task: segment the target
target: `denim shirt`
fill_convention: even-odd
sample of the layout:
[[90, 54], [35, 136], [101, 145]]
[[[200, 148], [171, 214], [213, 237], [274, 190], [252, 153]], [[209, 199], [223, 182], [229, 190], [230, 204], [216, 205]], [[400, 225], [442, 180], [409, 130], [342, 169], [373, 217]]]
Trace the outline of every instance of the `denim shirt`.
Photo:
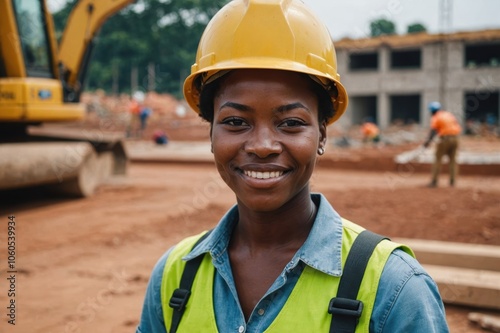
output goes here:
[[[183, 259], [189, 260], [202, 253], [209, 252], [216, 272], [214, 278], [214, 311], [219, 332], [250, 333], [263, 332], [273, 321], [281, 310], [306, 265], [332, 276], [342, 275], [341, 263], [342, 221], [323, 195], [313, 193], [312, 198], [319, 205], [317, 215], [309, 235], [305, 242], [255, 307], [247, 322], [240, 306], [227, 250], [232, 230], [238, 219], [237, 205], [230, 209], [208, 237]], [[370, 332], [402, 332], [443, 333], [448, 331], [444, 309], [436, 284], [416, 260], [398, 248], [390, 255], [382, 274], [370, 323]], [[170, 250], [159, 259], [153, 270], [147, 289], [140, 322], [137, 328], [137, 333], [166, 333], [161, 302], [160, 289], [164, 266]]]

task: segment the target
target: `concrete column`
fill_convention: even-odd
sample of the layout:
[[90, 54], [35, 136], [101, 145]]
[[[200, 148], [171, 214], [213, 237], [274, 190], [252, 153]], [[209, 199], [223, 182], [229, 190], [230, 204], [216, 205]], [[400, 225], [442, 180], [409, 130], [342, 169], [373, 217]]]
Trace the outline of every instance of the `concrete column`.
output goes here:
[[386, 73], [389, 71], [390, 53], [388, 47], [384, 46], [382, 46], [379, 50], [379, 72], [382, 73]]
[[430, 113], [428, 110], [427, 106], [430, 101], [437, 101], [437, 93], [434, 91], [425, 91], [422, 95], [421, 101], [420, 116], [420, 125], [426, 128], [430, 128]]
[[388, 47], [383, 46], [379, 50], [379, 77], [380, 83], [377, 90], [378, 91], [377, 98], [377, 121], [380, 128], [384, 129], [388, 127], [390, 123], [390, 106], [388, 94], [386, 92], [386, 87], [384, 83], [387, 81], [387, 77], [389, 73], [389, 67], [390, 55]]
[[445, 101], [447, 102], [444, 106], [445, 109], [453, 113], [459, 122], [463, 126], [465, 123], [465, 117], [464, 96], [464, 92], [460, 89], [449, 89], [447, 92], [448, 99]]
[[348, 75], [349, 56], [347, 51], [345, 50], [337, 50], [336, 54], [337, 58], [337, 70], [341, 77], [341, 82], [343, 78], [344, 77]]
[[378, 122], [380, 129], [384, 129], [388, 127], [390, 123], [390, 113], [389, 106], [390, 108], [389, 98], [387, 94], [383, 92], [382, 92], [377, 95], [377, 110], [378, 108], [377, 117], [377, 124]]

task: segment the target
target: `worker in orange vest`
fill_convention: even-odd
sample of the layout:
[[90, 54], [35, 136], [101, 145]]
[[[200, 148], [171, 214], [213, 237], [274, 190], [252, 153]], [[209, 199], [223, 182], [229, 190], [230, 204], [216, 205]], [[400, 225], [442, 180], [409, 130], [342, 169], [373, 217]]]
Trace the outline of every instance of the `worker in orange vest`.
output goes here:
[[129, 115], [130, 119], [127, 128], [127, 134], [126, 132], [127, 137], [140, 137], [141, 130], [140, 126], [140, 115], [142, 107], [145, 97], [144, 93], [141, 91], [136, 91], [132, 96], [129, 106]]
[[362, 124], [361, 129], [361, 130], [363, 137], [363, 142], [371, 142], [375, 144], [379, 142], [380, 141], [380, 137], [379, 133], [380, 133], [378, 126], [370, 119], [368, 119]]
[[458, 168], [456, 160], [456, 156], [459, 144], [458, 137], [462, 130], [455, 116], [451, 112], [443, 110], [441, 104], [438, 102], [431, 102], [428, 106], [429, 111], [432, 113], [430, 131], [429, 136], [423, 146], [427, 148], [435, 136], [438, 135], [439, 139], [435, 152], [435, 160], [432, 167], [432, 178], [429, 187], [437, 187], [438, 181], [438, 177], [440, 170], [442, 157], [446, 155], [449, 159], [450, 186], [454, 187]]

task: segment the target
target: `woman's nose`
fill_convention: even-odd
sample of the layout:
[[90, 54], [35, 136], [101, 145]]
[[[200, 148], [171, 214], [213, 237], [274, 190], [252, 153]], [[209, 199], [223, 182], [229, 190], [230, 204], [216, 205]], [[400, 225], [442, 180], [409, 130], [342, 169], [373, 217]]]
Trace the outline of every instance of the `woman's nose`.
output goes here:
[[277, 134], [274, 129], [266, 127], [258, 128], [257, 126], [253, 131], [252, 129], [250, 136], [246, 142], [244, 148], [244, 150], [248, 153], [257, 155], [260, 158], [265, 158], [269, 156], [274, 154], [278, 154], [282, 152], [282, 145], [278, 139]]

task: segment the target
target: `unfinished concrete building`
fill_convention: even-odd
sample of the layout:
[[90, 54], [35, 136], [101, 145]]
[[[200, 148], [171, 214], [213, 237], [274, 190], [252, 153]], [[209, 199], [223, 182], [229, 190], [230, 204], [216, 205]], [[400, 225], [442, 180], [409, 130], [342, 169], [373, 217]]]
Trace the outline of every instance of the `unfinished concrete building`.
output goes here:
[[335, 42], [338, 61], [338, 71], [350, 97], [348, 111], [342, 120], [346, 126], [359, 124], [368, 117], [373, 119], [383, 129], [393, 123], [418, 123], [428, 127], [430, 115], [427, 109], [427, 104], [432, 101], [440, 101], [444, 108], [455, 113], [463, 124], [470, 121], [499, 124], [500, 112], [499, 94], [500, 88], [500, 30], [485, 30], [480, 31], [445, 34], [434, 34], [422, 33], [405, 35], [383, 36], [375, 38], [351, 40], [346, 38]]

